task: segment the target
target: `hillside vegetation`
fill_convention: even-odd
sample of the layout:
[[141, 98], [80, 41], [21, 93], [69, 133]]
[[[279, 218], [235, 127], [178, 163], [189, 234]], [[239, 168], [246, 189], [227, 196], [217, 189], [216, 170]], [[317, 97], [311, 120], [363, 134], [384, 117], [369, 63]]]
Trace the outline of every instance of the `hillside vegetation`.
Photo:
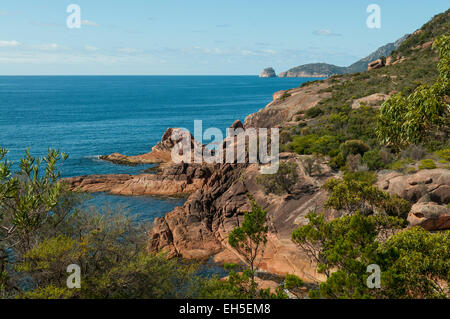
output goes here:
[[[371, 152], [366, 157], [372, 156], [381, 159], [376, 168], [386, 167], [408, 155], [398, 153], [401, 150], [377, 137], [377, 119], [382, 101], [373, 105], [369, 102], [361, 102], [355, 105], [358, 100], [376, 94], [386, 98], [401, 92], [403, 96], [407, 96], [423, 85], [431, 85], [437, 81], [439, 74], [438, 68], [439, 54], [437, 47], [431, 45], [424, 48], [413, 49], [418, 46], [434, 40], [438, 37], [449, 33], [449, 16], [446, 12], [437, 16], [422, 27], [422, 31], [410, 36], [393, 54], [393, 61], [403, 58], [396, 63], [382, 68], [361, 73], [349, 74], [334, 76], [327, 80], [332, 84], [326, 91], [331, 93], [331, 97], [320, 101], [318, 105], [298, 115], [296, 125], [283, 128], [283, 134], [286, 143], [282, 146], [285, 151], [293, 151], [300, 154], [317, 154], [329, 156], [331, 165], [335, 168], [346, 168], [346, 155], [342, 150], [346, 144], [357, 144], [362, 151], [358, 152], [363, 158], [366, 152]], [[448, 134], [440, 134], [436, 132], [417, 142], [421, 145], [404, 144], [403, 149], [410, 147], [419, 147], [425, 149], [424, 157], [449, 148], [449, 141]], [[447, 103], [445, 112], [439, 116], [448, 120], [448, 100], [442, 99]], [[444, 89], [443, 96], [448, 96], [448, 85]], [[441, 52], [442, 62], [446, 61], [445, 53]], [[448, 127], [448, 123], [443, 123], [444, 127]]]

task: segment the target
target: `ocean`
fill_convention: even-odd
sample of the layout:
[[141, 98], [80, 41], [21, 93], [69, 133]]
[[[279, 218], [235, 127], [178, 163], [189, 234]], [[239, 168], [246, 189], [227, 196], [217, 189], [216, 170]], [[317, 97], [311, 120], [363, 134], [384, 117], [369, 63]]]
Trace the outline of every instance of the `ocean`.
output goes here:
[[[271, 101], [274, 92], [295, 87], [314, 79], [296, 78], [259, 78], [255, 76], [39, 76], [25, 77], [21, 76], [7, 77], [0, 77], [0, 146], [9, 150], [8, 159], [17, 162], [24, 154], [25, 149], [29, 148], [34, 156], [44, 156], [49, 148], [55, 148], [70, 155], [60, 170], [63, 177], [93, 174], [104, 174], [123, 173], [136, 174], [149, 167], [144, 165], [135, 167], [115, 165], [98, 159], [98, 156], [115, 152], [130, 155], [135, 155], [149, 152], [168, 127], [183, 127], [193, 131], [194, 120], [203, 120], [203, 128], [216, 127], [224, 131], [237, 119], [244, 121], [246, 116], [259, 110]], [[184, 204], [184, 198], [135, 197], [115, 196], [101, 193], [93, 195], [84, 205], [100, 205], [120, 206], [139, 220], [151, 222], [154, 218], [163, 216], [175, 207]]]

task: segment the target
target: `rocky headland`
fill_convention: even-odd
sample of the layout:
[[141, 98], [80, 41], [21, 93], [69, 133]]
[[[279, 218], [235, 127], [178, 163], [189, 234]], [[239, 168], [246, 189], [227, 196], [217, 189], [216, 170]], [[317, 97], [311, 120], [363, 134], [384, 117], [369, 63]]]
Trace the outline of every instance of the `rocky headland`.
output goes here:
[[[217, 262], [240, 262], [240, 257], [228, 244], [228, 233], [242, 222], [244, 213], [251, 208], [248, 194], [262, 207], [268, 210], [269, 230], [268, 241], [259, 269], [268, 272], [281, 275], [288, 273], [296, 274], [308, 282], [316, 282], [323, 279], [322, 275], [317, 273], [316, 268], [291, 240], [291, 232], [297, 227], [306, 223], [305, 216], [312, 211], [323, 211], [328, 219], [340, 216], [335, 210], [323, 209], [327, 194], [321, 187], [328, 178], [340, 176], [323, 161], [320, 174], [312, 176], [306, 172], [303, 160], [309, 156], [290, 153], [280, 153], [280, 161], [297, 163], [298, 182], [294, 191], [284, 195], [267, 195], [256, 180], [261, 165], [248, 163], [216, 164], [202, 164], [174, 163], [171, 158], [171, 150], [175, 142], [170, 137], [175, 129], [168, 129], [158, 144], [153, 147], [151, 153], [135, 156], [113, 154], [101, 158], [115, 163], [131, 165], [146, 163], [157, 163], [161, 166], [157, 173], [133, 175], [104, 175], [84, 176], [65, 179], [71, 189], [89, 192], [106, 192], [123, 195], [188, 196], [185, 204], [156, 219], [153, 227], [149, 232], [148, 249], [152, 251], [166, 250], [172, 256], [180, 256], [191, 259], [207, 259], [212, 257]], [[447, 169], [420, 170], [413, 174], [405, 174], [392, 171], [379, 171], [377, 186], [383, 190], [408, 200], [413, 205], [407, 221], [412, 225], [419, 225], [428, 230], [450, 229], [450, 173]], [[323, 99], [331, 95], [326, 89], [330, 87], [330, 80], [324, 80], [305, 86], [275, 93], [271, 103], [259, 111], [248, 116], [244, 124], [237, 120], [232, 127], [259, 128], [264, 127], [269, 128], [288, 125], [299, 111], [305, 111], [313, 107]]]

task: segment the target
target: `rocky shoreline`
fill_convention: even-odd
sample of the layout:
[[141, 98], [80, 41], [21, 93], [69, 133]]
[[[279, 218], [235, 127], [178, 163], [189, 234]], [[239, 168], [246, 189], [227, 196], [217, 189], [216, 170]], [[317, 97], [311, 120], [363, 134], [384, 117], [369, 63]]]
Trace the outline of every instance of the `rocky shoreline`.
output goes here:
[[[242, 222], [244, 212], [250, 210], [249, 193], [262, 208], [268, 209], [269, 229], [268, 241], [259, 270], [279, 275], [294, 274], [311, 283], [322, 281], [324, 276], [317, 273], [316, 268], [291, 240], [291, 231], [306, 222], [305, 216], [312, 211], [324, 211], [326, 218], [338, 217], [337, 212], [323, 208], [327, 195], [321, 187], [326, 180], [337, 175], [323, 162], [320, 175], [310, 176], [302, 164], [306, 157], [290, 153], [280, 153], [280, 161], [297, 163], [299, 180], [297, 187], [292, 193], [281, 196], [271, 194], [267, 195], [256, 181], [260, 168], [258, 164], [176, 164], [171, 161], [170, 152], [174, 144], [170, 137], [174, 129], [168, 129], [158, 144], [153, 147], [150, 153], [137, 156], [127, 156], [119, 154], [112, 154], [101, 158], [114, 163], [132, 165], [158, 163], [160, 171], [155, 174], [125, 175], [99, 175], [75, 177], [65, 179], [71, 189], [89, 192], [106, 192], [128, 196], [143, 195], [169, 196], [178, 195], [188, 196], [184, 205], [174, 209], [163, 217], [155, 219], [153, 228], [149, 232], [148, 251], [166, 250], [171, 255], [192, 259], [208, 259], [213, 257], [216, 262], [235, 262], [241, 259], [228, 244], [228, 233]], [[377, 186], [383, 190], [409, 200], [413, 206], [407, 220], [412, 225], [419, 225], [429, 230], [450, 229], [450, 210], [447, 205], [450, 200], [450, 171], [443, 169], [431, 169], [408, 175], [391, 171], [379, 173]], [[288, 124], [298, 112], [307, 110], [331, 94], [324, 90], [330, 86], [329, 80], [325, 80], [302, 87], [275, 93], [273, 102], [257, 112], [248, 116], [244, 124], [235, 122], [233, 126], [243, 126], [247, 128], [270, 128]]]

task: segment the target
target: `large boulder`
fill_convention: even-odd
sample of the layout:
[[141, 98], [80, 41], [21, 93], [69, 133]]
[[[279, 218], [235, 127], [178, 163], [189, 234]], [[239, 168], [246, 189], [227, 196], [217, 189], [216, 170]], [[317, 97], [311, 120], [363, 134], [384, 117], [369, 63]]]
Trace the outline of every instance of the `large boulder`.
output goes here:
[[425, 203], [418, 203], [413, 205], [407, 219], [411, 226], [420, 226], [427, 230], [431, 231], [442, 230], [450, 229], [450, 210], [448, 207], [431, 202]]
[[379, 176], [378, 186], [383, 190], [407, 200], [413, 205], [408, 216], [408, 220], [411, 226], [421, 226], [426, 229], [432, 231], [437, 230], [450, 229], [450, 210], [448, 206], [450, 202], [450, 170], [444, 169], [434, 169], [430, 170], [423, 170], [411, 175], [406, 175], [396, 172], [386, 174]]
[[378, 60], [373, 61], [368, 64], [368, 71], [375, 69], [377, 69], [381, 68], [385, 66], [385, 62], [381, 59], [376, 59]]

